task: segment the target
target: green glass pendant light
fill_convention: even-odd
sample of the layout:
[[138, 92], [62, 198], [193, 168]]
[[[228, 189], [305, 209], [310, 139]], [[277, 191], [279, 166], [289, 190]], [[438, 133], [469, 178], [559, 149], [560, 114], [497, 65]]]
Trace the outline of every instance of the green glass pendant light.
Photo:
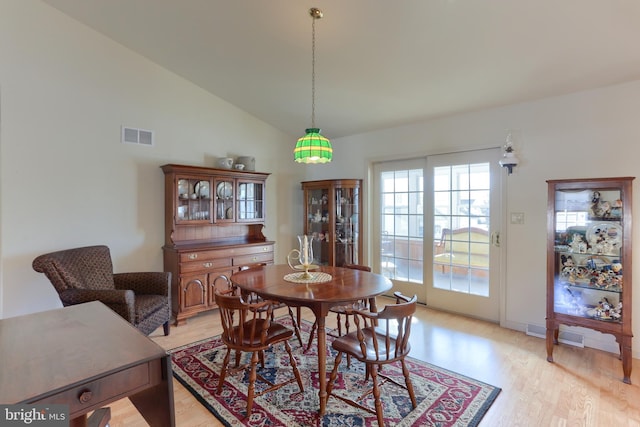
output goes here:
[[305, 130], [305, 135], [298, 139], [294, 152], [294, 160], [299, 163], [317, 164], [318, 163], [329, 163], [332, 159], [332, 148], [330, 140], [320, 134], [320, 129], [315, 127], [315, 21], [323, 17], [322, 11], [316, 8], [312, 8], [308, 11], [312, 18], [312, 102], [311, 127]]

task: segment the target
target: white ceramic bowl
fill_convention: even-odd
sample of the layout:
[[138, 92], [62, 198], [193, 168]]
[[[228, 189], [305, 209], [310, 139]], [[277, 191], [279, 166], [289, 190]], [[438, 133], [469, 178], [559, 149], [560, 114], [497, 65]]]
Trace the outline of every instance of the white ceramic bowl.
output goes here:
[[251, 171], [255, 171], [255, 158], [250, 156], [240, 156], [239, 158], [238, 156], [236, 163], [245, 165], [244, 166], [244, 170]]

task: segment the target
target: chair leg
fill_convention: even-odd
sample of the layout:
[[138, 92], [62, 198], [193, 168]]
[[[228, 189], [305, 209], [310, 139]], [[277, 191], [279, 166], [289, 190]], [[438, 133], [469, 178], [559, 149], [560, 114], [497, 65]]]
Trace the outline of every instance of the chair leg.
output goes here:
[[289, 314], [291, 318], [296, 336], [299, 342], [301, 347], [305, 347], [302, 340], [298, 320], [297, 322], [296, 317], [293, 312], [291, 308], [292, 307], [287, 306]]
[[304, 388], [299, 370], [298, 369], [296, 361], [293, 355], [291, 347], [288, 341], [284, 341], [285, 348], [289, 356], [291, 365], [296, 379], [299, 386], [300, 392], [304, 392]]
[[335, 380], [336, 380], [337, 374], [342, 357], [342, 353], [338, 352], [334, 362], [334, 366], [331, 373], [328, 381], [326, 386], [327, 398], [327, 402], [331, 395]]
[[163, 328], [164, 336], [168, 336], [170, 333], [170, 322], [171, 321], [167, 320], [168, 321], [163, 324]]
[[305, 353], [309, 351], [312, 346], [313, 341], [315, 337], [315, 335], [317, 328], [317, 321], [315, 321], [313, 325], [309, 334], [309, 338], [306, 349], [303, 352]]
[[414, 409], [416, 408], [417, 404], [413, 387], [410, 377], [410, 373], [406, 366], [405, 361], [404, 359], [401, 360], [402, 370], [403, 374], [405, 378], [405, 384], [411, 400], [413, 408]]
[[251, 414], [255, 392], [255, 383], [257, 376], [256, 372], [257, 368], [258, 358], [258, 352], [253, 352], [251, 360], [251, 368], [249, 378], [249, 382], [247, 396], [247, 403], [246, 418], [249, 418]]
[[384, 426], [384, 419], [382, 405], [380, 399], [380, 391], [377, 378], [377, 369], [373, 366], [367, 365], [369, 366], [369, 370], [371, 377], [373, 385], [373, 395], [375, 403], [375, 408], [379, 427], [380, 426]]
[[231, 349], [227, 347], [227, 351], [225, 355], [220, 373], [218, 383], [217, 392], [219, 395], [222, 391], [227, 370], [230, 357]]
[[384, 365], [380, 364], [378, 365], [372, 364], [366, 366], [365, 376], [365, 380], [368, 380], [370, 376], [370, 372], [368, 372], [372, 369], [376, 369], [378, 371], [376, 372], [381, 372], [383, 368]]

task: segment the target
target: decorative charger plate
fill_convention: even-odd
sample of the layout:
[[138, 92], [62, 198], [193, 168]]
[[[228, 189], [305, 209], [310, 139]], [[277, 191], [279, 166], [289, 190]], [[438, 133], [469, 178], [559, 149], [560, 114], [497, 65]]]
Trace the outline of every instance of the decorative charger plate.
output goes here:
[[194, 190], [197, 195], [202, 198], [208, 198], [210, 194], [209, 187], [209, 182], [207, 181], [199, 181], [194, 185]]
[[593, 225], [587, 230], [586, 235], [587, 240], [590, 242], [595, 238], [600, 241], [603, 241], [611, 244], [615, 244], [619, 245], [622, 240], [622, 230], [621, 226], [615, 223], [599, 223]]
[[332, 276], [330, 274], [322, 272], [316, 272], [312, 273], [309, 273], [311, 277], [309, 278], [303, 278], [304, 273], [291, 273], [284, 276], [284, 280], [289, 282], [296, 283], [302, 283], [306, 284], [313, 283], [321, 283], [328, 282], [332, 280]]
[[219, 198], [224, 199], [228, 199], [232, 197], [233, 193], [233, 188], [231, 183], [229, 182], [220, 182], [217, 186], [216, 191]]

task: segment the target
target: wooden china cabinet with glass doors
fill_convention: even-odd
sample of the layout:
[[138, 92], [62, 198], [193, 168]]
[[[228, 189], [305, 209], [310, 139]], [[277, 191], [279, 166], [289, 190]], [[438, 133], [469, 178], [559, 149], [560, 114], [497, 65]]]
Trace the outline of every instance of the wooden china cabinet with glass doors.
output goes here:
[[172, 309], [176, 325], [185, 323], [186, 319], [206, 310], [216, 308], [214, 287], [216, 278], [223, 274], [229, 276], [241, 268], [261, 263], [273, 263], [273, 242], [266, 239], [262, 232], [265, 222], [265, 202], [267, 173], [171, 164], [161, 166], [165, 177], [165, 243], [163, 247], [164, 269], [172, 273]]
[[632, 177], [615, 178], [554, 180], [548, 181], [547, 299], [546, 342], [548, 361], [553, 362], [553, 346], [559, 343], [559, 325], [583, 327], [614, 336], [619, 346], [624, 382], [630, 383], [632, 364], [632, 183]]
[[312, 244], [314, 259], [314, 264], [322, 265], [341, 266], [348, 264], [362, 264], [362, 226], [361, 222], [362, 202], [362, 180], [356, 179], [338, 179], [336, 180], [326, 180], [302, 182], [305, 208], [304, 234], [313, 236]]

